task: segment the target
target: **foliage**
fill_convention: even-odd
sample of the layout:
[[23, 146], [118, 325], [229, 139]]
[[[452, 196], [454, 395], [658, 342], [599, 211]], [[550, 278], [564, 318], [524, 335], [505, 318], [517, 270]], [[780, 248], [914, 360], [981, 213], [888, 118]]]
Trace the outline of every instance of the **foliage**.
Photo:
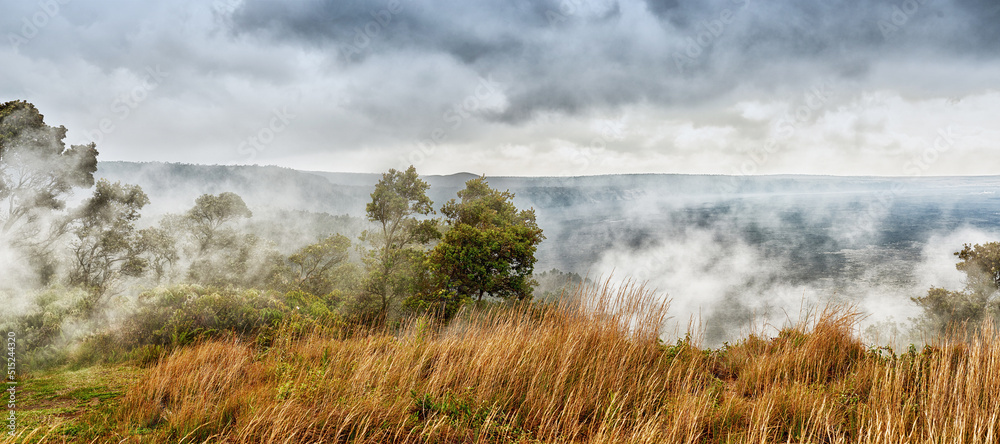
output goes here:
[[341, 277], [345, 272], [344, 268], [351, 266], [347, 262], [349, 258], [350, 239], [342, 235], [336, 234], [327, 237], [316, 243], [303, 247], [287, 258], [281, 266], [277, 267], [275, 275], [272, 279], [272, 285], [288, 290], [300, 290], [318, 296], [325, 296], [334, 292]]
[[67, 150], [63, 141], [68, 130], [64, 127], [52, 127], [44, 124], [44, 117], [32, 104], [22, 101], [13, 101], [0, 104], [0, 203], [0, 238], [16, 243], [22, 243], [38, 234], [40, 217], [46, 211], [62, 209], [66, 203], [62, 200], [73, 188], [93, 186], [98, 154], [94, 144], [72, 146]]
[[119, 339], [119, 343], [127, 350], [149, 345], [174, 347], [187, 344], [197, 340], [232, 335], [253, 339], [277, 327], [290, 310], [276, 294], [257, 290], [239, 290], [228, 288], [216, 288], [191, 285], [183, 285], [151, 290], [141, 294], [135, 312], [128, 316], [115, 334]]
[[192, 234], [196, 240], [200, 252], [206, 252], [211, 246], [223, 245], [227, 242], [218, 238], [224, 225], [239, 218], [252, 218], [252, 213], [239, 195], [231, 192], [225, 192], [218, 195], [205, 194], [197, 198], [194, 207], [187, 212], [186, 219]]
[[[114, 424], [114, 414], [122, 396], [140, 377], [139, 369], [129, 366], [98, 366], [77, 370], [64, 369], [34, 372], [21, 383], [17, 395], [17, 430], [21, 432], [44, 427], [48, 434], [48, 440], [43, 432], [29, 438], [29, 433], [22, 433], [21, 439], [15, 438], [11, 441], [22, 443], [51, 442], [102, 442], [107, 434], [112, 432], [110, 425]], [[58, 425], [49, 423], [55, 418], [59, 419]]]
[[169, 231], [161, 227], [150, 227], [139, 231], [139, 242], [144, 248], [143, 258], [147, 263], [149, 268], [155, 275], [155, 282], [160, 283], [168, 277], [170, 271], [173, 267], [180, 259], [177, 247], [177, 240]]
[[985, 316], [998, 313], [998, 306], [997, 301], [988, 299], [988, 295], [980, 292], [960, 291], [951, 291], [943, 288], [933, 287], [923, 296], [912, 299], [923, 308], [926, 319], [934, 329], [942, 333], [956, 324], [964, 323], [970, 326], [978, 325]]
[[[11, 331], [17, 332], [17, 341], [21, 346], [20, 369], [25, 370], [30, 369], [34, 370], [66, 363], [68, 358], [66, 350], [81, 338], [80, 333], [87, 324], [91, 314], [84, 309], [89, 294], [81, 289], [69, 289], [54, 285], [41, 290], [24, 295], [30, 300], [30, 304], [16, 316], [12, 313], [4, 313], [3, 325]], [[78, 328], [66, 328], [69, 326], [78, 326]]]
[[606, 289], [572, 296], [599, 304], [595, 307], [528, 303], [469, 313], [451, 324], [428, 328], [423, 318], [397, 333], [378, 330], [359, 335], [311, 334], [297, 340], [279, 341], [265, 350], [234, 340], [210, 341], [184, 347], [157, 363], [126, 394], [103, 439], [117, 442], [139, 427], [150, 441], [175, 441], [189, 433], [199, 441], [262, 442], [276, 436], [295, 442], [505, 443], [514, 442], [678, 442], [701, 443], [797, 442], [991, 442], [990, 432], [1000, 425], [997, 405], [1000, 344], [991, 330], [967, 344], [945, 343], [900, 354], [866, 349], [854, 335], [857, 314], [833, 309], [769, 337], [754, 335], [717, 350], [700, 349], [688, 336], [667, 347], [657, 340], [665, 312], [647, 317], [641, 294], [609, 296]]
[[21, 289], [50, 284], [57, 278], [59, 257], [54, 245], [65, 232], [66, 218], [60, 212], [65, 208], [65, 198], [76, 188], [93, 187], [98, 153], [94, 144], [66, 147], [63, 141], [67, 131], [65, 127], [52, 127], [45, 124], [43, 115], [30, 103], [22, 101], [12, 101], [0, 104], [0, 249], [10, 248], [22, 266], [15, 276], [4, 276], [10, 280], [0, 280], [0, 288], [14, 288]]
[[[190, 261], [186, 275], [188, 282], [210, 286], [233, 286], [247, 288], [262, 286], [274, 272], [274, 268], [280, 264], [281, 258], [271, 243], [255, 235], [243, 233], [236, 229], [235, 222], [240, 219], [252, 217], [252, 213], [240, 196], [231, 192], [225, 192], [218, 195], [205, 194], [197, 198], [194, 206], [183, 216], [170, 215], [161, 220], [162, 230], [183, 232], [191, 242], [186, 244], [191, 248], [185, 248]], [[161, 259], [166, 259], [170, 255], [164, 256], [161, 252]]]
[[534, 256], [537, 246], [544, 237], [541, 229], [537, 226], [533, 209], [518, 211], [513, 202], [514, 195], [508, 191], [502, 192], [489, 187], [485, 177], [467, 181], [465, 189], [458, 192], [459, 201], [452, 199], [441, 208], [449, 228], [445, 233], [442, 240], [431, 252], [429, 262], [432, 270], [440, 279], [439, 288], [457, 295], [474, 297], [481, 301], [484, 296], [521, 300], [530, 299], [534, 282], [531, 278], [536, 260]]
[[434, 288], [432, 280], [428, 280], [424, 287], [426, 290], [412, 294], [403, 301], [403, 306], [409, 311], [413, 313], [429, 313], [446, 320], [453, 318], [462, 308], [475, 302], [469, 297], [447, 289], [439, 288]]
[[559, 300], [563, 296], [571, 293], [578, 287], [585, 284], [592, 285], [593, 281], [576, 273], [563, 272], [555, 268], [541, 273], [536, 273], [533, 278], [538, 284], [534, 289], [532, 299], [534, 301], [541, 301], [554, 302]]
[[81, 289], [53, 286], [31, 295], [31, 304], [19, 314], [7, 313], [0, 320], [6, 331], [18, 332], [20, 369], [34, 371], [66, 364], [83, 365], [127, 360], [142, 364], [154, 363], [162, 354], [181, 346], [212, 338], [237, 337], [263, 345], [270, 344], [278, 335], [342, 325], [335, 295], [321, 297], [298, 291], [292, 291], [284, 294], [268, 291], [205, 287], [194, 285], [178, 285], [158, 288], [142, 292], [134, 303], [121, 304], [114, 312], [114, 322], [109, 322], [108, 312], [90, 310], [88, 299], [90, 295]]
[[148, 262], [142, 256], [147, 248], [143, 241], [149, 239], [136, 231], [135, 222], [140, 218], [140, 210], [150, 201], [138, 185], [113, 184], [103, 179], [98, 182], [94, 193], [76, 213], [72, 231], [75, 237], [71, 245], [73, 260], [69, 280], [70, 284], [80, 286], [91, 292], [92, 297], [88, 302], [91, 309], [95, 308], [114, 283], [123, 276], [140, 276], [145, 270]]
[[209, 250], [197, 257], [190, 265], [187, 275], [188, 282], [209, 286], [249, 288], [262, 287], [280, 263], [282, 259], [270, 243], [251, 234], [239, 234], [234, 231], [231, 236], [227, 236], [225, 243]]
[[976, 328], [984, 318], [1000, 319], [1000, 300], [997, 296], [997, 292], [1000, 287], [1000, 242], [993, 242], [980, 245], [965, 244], [963, 250], [955, 253], [960, 260], [955, 267], [966, 275], [966, 287], [960, 291], [952, 291], [942, 288], [932, 287], [925, 296], [911, 298], [924, 309], [925, 319], [935, 331], [942, 333], [959, 324], [964, 324], [969, 328]]
[[377, 322], [384, 322], [406, 294], [415, 288], [415, 272], [423, 261], [424, 246], [439, 236], [436, 221], [416, 218], [433, 213], [432, 202], [426, 195], [427, 183], [420, 179], [414, 167], [410, 166], [404, 173], [391, 168], [377, 184], [366, 207], [367, 218], [376, 224], [377, 230], [366, 230], [360, 239], [372, 246], [364, 258], [367, 275], [365, 290]]
[[369, 222], [365, 216], [335, 215], [311, 211], [275, 209], [271, 208], [264, 211], [259, 211], [255, 213], [253, 218], [245, 220], [241, 227], [244, 231], [269, 240], [275, 243], [276, 247], [282, 254], [290, 255], [303, 246], [311, 244], [334, 233], [341, 234], [350, 239], [357, 239], [365, 229], [369, 228]]
[[961, 261], [955, 267], [967, 275], [968, 285], [973, 291], [981, 291], [987, 289], [992, 292], [1000, 288], [1000, 242], [989, 242], [991, 243], [973, 245], [965, 244], [963, 250], [955, 253]]
[[[991, 322], [985, 321], [982, 332], [959, 343], [950, 340], [896, 354], [890, 349], [866, 348], [855, 335], [859, 314], [834, 308], [782, 329], [773, 337], [754, 334], [716, 350], [701, 349], [690, 334], [667, 346], [660, 339], [667, 306], [655, 303], [657, 295], [637, 289], [582, 288], [565, 299], [589, 301], [585, 304], [499, 304], [488, 310], [469, 310], [447, 325], [417, 318], [396, 332], [379, 329], [347, 334], [340, 330], [277, 329], [282, 336], [263, 342], [235, 333], [245, 322], [224, 321], [219, 312], [241, 313], [243, 303], [278, 295], [180, 287], [156, 290], [163, 308], [139, 314], [182, 321], [157, 325], [231, 325], [229, 330], [203, 329], [199, 336], [159, 335], [177, 344], [157, 349], [166, 352], [139, 373], [120, 366], [84, 372], [45, 373], [24, 383], [29, 400], [68, 400], [105, 409], [98, 417], [46, 415], [63, 426], [49, 432], [49, 441], [139, 442], [264, 442], [277, 438], [297, 442], [507, 443], [512, 442], [685, 442], [712, 443], [787, 442], [992, 442], [991, 431], [1000, 426], [996, 400], [1000, 393], [1000, 342]], [[275, 306], [287, 320], [303, 314], [320, 315], [330, 308], [311, 295], [300, 292], [283, 296], [291, 311]], [[19, 408], [19, 419], [43, 417], [37, 404]], [[138, 380], [126, 386], [101, 377], [108, 374]], [[140, 339], [157, 330], [144, 329], [130, 336]], [[219, 319], [215, 324], [189, 324], [196, 319]], [[44, 427], [45, 422], [28, 420], [31, 427]]]

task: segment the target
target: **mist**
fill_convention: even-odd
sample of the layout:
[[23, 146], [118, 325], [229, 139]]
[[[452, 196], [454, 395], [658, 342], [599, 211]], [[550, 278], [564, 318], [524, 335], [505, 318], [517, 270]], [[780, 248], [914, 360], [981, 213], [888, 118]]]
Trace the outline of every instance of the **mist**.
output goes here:
[[[487, 177], [493, 187], [513, 191], [518, 208], [534, 208], [547, 239], [538, 246], [536, 273], [553, 269], [588, 277], [645, 283], [670, 304], [671, 323], [666, 335], [682, 335], [693, 321], [707, 346], [717, 346], [736, 339], [754, 327], [771, 333], [828, 304], [852, 305], [865, 315], [859, 329], [872, 338], [889, 325], [903, 333], [892, 339], [882, 333], [879, 341], [923, 342], [922, 332], [914, 330], [912, 321], [923, 314], [911, 298], [924, 295], [931, 286], [960, 289], [964, 284], [953, 254], [965, 244], [997, 240], [998, 201], [982, 191], [996, 187], [997, 178], [845, 178], [806, 176], [615, 175], [553, 178]], [[104, 162], [97, 176], [146, 184], [152, 200], [149, 219], [156, 220], [156, 215], [183, 212], [199, 194], [235, 190], [255, 213], [242, 227], [258, 234], [284, 255], [329, 233], [339, 232], [354, 240], [367, 225], [362, 209], [380, 175], [308, 172], [268, 167], [234, 167]], [[438, 208], [475, 175], [462, 174], [447, 176], [423, 176], [430, 185], [429, 195]]]
[[[594, 260], [590, 275], [622, 276], [646, 282], [670, 302], [674, 330], [682, 331], [690, 324], [701, 326], [707, 346], [716, 346], [743, 336], [750, 330], [774, 332], [799, 321], [803, 314], [820, 310], [831, 304], [853, 306], [864, 315], [858, 328], [872, 336], [879, 333], [869, 328], [893, 324], [907, 333], [892, 339], [901, 344], [928, 340], [913, 322], [923, 311], [910, 299], [924, 295], [931, 286], [957, 290], [964, 287], [964, 275], [955, 268], [955, 255], [964, 245], [997, 241], [995, 200], [979, 200], [966, 189], [947, 196], [919, 196], [910, 196], [881, 207], [877, 193], [836, 196], [806, 193], [792, 198], [775, 195], [769, 198], [737, 199], [673, 209], [648, 218], [632, 218], [629, 229], [642, 233], [614, 239]], [[975, 200], [975, 209], [964, 206]], [[866, 211], [872, 205], [879, 207], [876, 211]]]
[[[965, 244], [1000, 240], [996, 227], [1000, 203], [985, 191], [996, 185], [996, 178], [841, 178], [806, 176], [771, 176], [621, 175], [550, 178], [489, 177], [492, 186], [513, 191], [518, 208], [534, 208], [547, 239], [538, 247], [536, 273], [553, 269], [598, 280], [643, 282], [670, 305], [671, 322], [665, 335], [680, 336], [693, 324], [707, 346], [718, 346], [757, 328], [771, 333], [828, 304], [852, 305], [865, 315], [859, 329], [873, 337], [889, 325], [904, 333], [892, 340], [905, 343], [925, 340], [912, 324], [923, 313], [911, 298], [921, 296], [932, 286], [962, 289], [964, 275], [955, 269], [955, 253]], [[359, 246], [358, 235], [369, 227], [363, 208], [379, 175], [309, 172], [271, 167], [210, 166], [152, 163], [101, 162], [95, 178], [140, 184], [151, 199], [137, 226], [155, 227], [167, 216], [184, 214], [200, 195], [234, 191], [244, 199], [254, 216], [234, 223], [233, 228], [261, 238], [257, 250], [286, 255], [331, 234], [343, 234]], [[9, 288], [11, 282], [31, 283], [32, 267], [9, 246], [3, 250], [8, 299], [25, 290]], [[437, 209], [476, 175], [461, 174], [448, 176], [425, 176]], [[157, 282], [125, 279], [118, 296], [130, 299]], [[184, 281], [183, 272], [191, 262], [172, 263], [174, 274], [159, 284]], [[80, 189], [66, 201], [69, 208], [80, 204], [90, 190]], [[27, 307], [22, 297], [10, 307]]]

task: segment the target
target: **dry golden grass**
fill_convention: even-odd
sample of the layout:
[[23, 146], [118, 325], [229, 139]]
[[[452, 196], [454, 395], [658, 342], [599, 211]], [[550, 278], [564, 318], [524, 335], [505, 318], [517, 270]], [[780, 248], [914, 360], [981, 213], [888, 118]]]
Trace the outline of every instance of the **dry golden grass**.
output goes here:
[[[463, 314], [445, 328], [436, 327], [425, 319], [412, 320], [403, 331], [345, 335], [327, 331], [281, 340], [266, 351], [233, 340], [210, 342], [178, 350], [151, 369], [123, 400], [113, 441], [216, 442], [482, 443], [533, 442], [602, 443], [854, 443], [991, 443], [1000, 441], [1000, 343], [991, 324], [980, 335], [894, 356], [865, 348], [855, 334], [856, 313], [830, 309], [770, 339], [754, 335], [723, 349], [708, 352], [686, 342], [666, 346], [657, 341], [667, 309], [641, 288], [613, 290], [606, 287], [581, 289], [574, 302], [553, 306], [526, 305]], [[151, 429], [152, 433], [130, 435], [137, 428]]]

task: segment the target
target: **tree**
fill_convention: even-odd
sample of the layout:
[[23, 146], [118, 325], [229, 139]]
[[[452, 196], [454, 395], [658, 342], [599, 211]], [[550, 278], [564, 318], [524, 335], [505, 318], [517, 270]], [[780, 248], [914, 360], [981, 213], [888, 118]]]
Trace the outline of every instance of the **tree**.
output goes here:
[[163, 228], [151, 227], [139, 231], [139, 242], [143, 246], [144, 254], [144, 258], [147, 262], [150, 268], [155, 274], [155, 279], [157, 283], [162, 282], [164, 278], [168, 278], [168, 269], [171, 269], [178, 261], [180, 257], [177, 250], [177, 240], [172, 236], [168, 230]]
[[287, 259], [286, 264], [277, 271], [276, 282], [279, 286], [306, 292], [316, 296], [326, 296], [335, 290], [337, 278], [336, 273], [348, 260], [351, 241], [345, 236], [337, 234], [327, 237], [314, 244], [306, 246], [298, 250]]
[[[0, 104], [0, 249], [10, 248], [18, 257], [18, 269], [22, 274], [18, 285], [24, 285], [24, 279], [34, 279], [46, 285], [55, 275], [57, 267], [52, 245], [65, 233], [68, 219], [53, 213], [65, 209], [64, 197], [74, 188], [87, 188], [93, 186], [98, 154], [94, 144], [72, 146], [67, 150], [63, 142], [67, 131], [65, 127], [52, 127], [45, 124], [44, 117], [32, 104], [22, 101], [13, 101]], [[0, 273], [7, 275], [16, 274], [9, 264], [0, 264]]]
[[223, 286], [252, 287], [264, 284], [273, 274], [273, 269], [281, 260], [272, 244], [254, 235], [239, 232], [234, 225], [237, 220], [252, 217], [252, 213], [240, 196], [231, 192], [224, 192], [217, 195], [205, 194], [197, 198], [194, 206], [182, 217], [164, 217], [163, 224], [167, 227], [179, 227], [188, 233], [193, 241], [192, 261], [188, 269], [187, 279], [204, 285]]
[[1000, 288], [1000, 242], [992, 242], [981, 245], [964, 244], [963, 250], [954, 253], [961, 260], [955, 267], [966, 274], [968, 283], [972, 290], [985, 291], [994, 291]]
[[571, 293], [577, 288], [586, 284], [588, 285], [593, 283], [590, 279], [573, 272], [563, 272], [555, 268], [533, 276], [538, 283], [533, 292], [533, 300], [539, 300], [551, 302], [556, 301], [565, 294]]
[[193, 261], [188, 269], [187, 278], [192, 282], [204, 285], [223, 287], [255, 288], [264, 285], [274, 273], [274, 269], [282, 259], [274, 248], [273, 244], [252, 234], [241, 234], [234, 231], [226, 237], [226, 242], [220, 243], [206, 251]]
[[71, 245], [73, 264], [69, 278], [70, 284], [81, 286], [90, 292], [91, 297], [87, 304], [87, 309], [94, 309], [115, 282], [123, 276], [139, 276], [146, 270], [147, 262], [142, 256], [146, 249], [134, 224], [140, 218], [140, 210], [149, 203], [148, 197], [138, 185], [123, 185], [117, 182], [113, 184], [103, 179], [98, 182], [93, 195], [78, 209], [72, 231], [76, 238]]
[[984, 318], [1000, 316], [1000, 300], [997, 295], [1000, 288], [1000, 242], [993, 242], [980, 245], [965, 244], [962, 251], [954, 253], [960, 260], [955, 267], [966, 275], [966, 285], [962, 291], [952, 291], [942, 288], [932, 287], [925, 296], [911, 299], [924, 309], [925, 317], [932, 327], [942, 333], [956, 323], [967, 323], [968, 327], [974, 329]]
[[0, 238], [15, 243], [21, 243], [34, 238], [41, 230], [38, 223], [45, 211], [60, 210], [65, 207], [64, 196], [74, 188], [88, 188], [94, 185], [93, 175], [97, 168], [97, 152], [95, 144], [70, 146], [67, 150], [63, 141], [68, 131], [64, 126], [52, 127], [45, 124], [43, 115], [30, 103], [23, 101], [12, 101], [0, 104], [0, 203]]
[[534, 256], [538, 245], [544, 238], [542, 231], [537, 225], [534, 209], [519, 211], [513, 203], [514, 195], [508, 191], [503, 192], [490, 188], [484, 176], [467, 182], [465, 189], [458, 192], [459, 201], [452, 199], [442, 207], [448, 227], [441, 241], [430, 254], [429, 261], [432, 272], [439, 277], [438, 295], [452, 297], [474, 297], [480, 301], [486, 296], [508, 299], [524, 300], [530, 299], [534, 282], [531, 278], [536, 260]]
[[197, 198], [194, 207], [188, 211], [186, 218], [192, 234], [196, 240], [200, 253], [204, 252], [211, 246], [217, 242], [217, 238], [225, 224], [238, 218], [252, 218], [252, 213], [239, 195], [231, 192], [225, 192], [218, 195], [205, 194]]
[[368, 219], [376, 224], [376, 230], [365, 230], [360, 239], [370, 244], [372, 248], [365, 257], [367, 276], [365, 292], [375, 298], [377, 320], [384, 322], [392, 308], [413, 285], [412, 267], [422, 263], [425, 246], [439, 236], [436, 221], [431, 219], [418, 220], [417, 216], [425, 216], [433, 213], [433, 202], [425, 195], [429, 185], [420, 179], [414, 167], [410, 166], [404, 173], [391, 168], [383, 175], [371, 195], [372, 201], [365, 206]]

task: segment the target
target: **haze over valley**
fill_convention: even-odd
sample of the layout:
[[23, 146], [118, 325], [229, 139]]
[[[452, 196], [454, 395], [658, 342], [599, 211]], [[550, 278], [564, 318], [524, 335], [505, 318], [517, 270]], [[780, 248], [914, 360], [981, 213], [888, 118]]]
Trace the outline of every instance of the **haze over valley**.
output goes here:
[[[960, 289], [964, 277], [953, 267], [962, 244], [995, 240], [1000, 222], [1000, 176], [887, 178], [871, 177], [661, 175], [645, 174], [574, 177], [486, 177], [492, 187], [513, 192], [518, 208], [534, 208], [546, 238], [538, 247], [536, 274], [553, 269], [588, 277], [643, 281], [671, 300], [670, 312], [683, 330], [692, 315], [702, 321], [708, 344], [729, 340], [751, 325], [769, 322], [776, 327], [795, 319], [802, 308], [817, 308], [828, 302], [854, 302], [869, 315], [865, 325], [895, 321], [904, 332], [910, 318], [919, 316], [920, 310], [910, 298], [920, 296], [932, 286]], [[242, 196], [260, 220], [278, 210], [349, 216], [331, 224], [301, 224], [283, 213], [292, 235], [272, 233], [275, 243], [305, 243], [337, 229], [354, 239], [365, 228], [364, 207], [380, 174], [313, 172], [273, 167], [117, 162], [101, 162], [96, 177], [142, 185], [152, 202], [145, 213], [151, 217], [189, 206], [200, 194], [232, 191]], [[428, 194], [438, 208], [477, 175], [467, 173], [444, 176], [423, 176], [430, 186]]]

